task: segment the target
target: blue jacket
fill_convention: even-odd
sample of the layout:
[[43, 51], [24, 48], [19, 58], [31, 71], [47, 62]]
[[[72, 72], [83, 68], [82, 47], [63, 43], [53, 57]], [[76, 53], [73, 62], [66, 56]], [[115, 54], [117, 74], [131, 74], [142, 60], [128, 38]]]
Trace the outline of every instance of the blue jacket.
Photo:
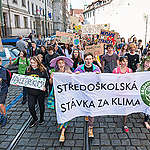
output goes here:
[[0, 67], [0, 79], [1, 77], [0, 84], [0, 95], [7, 94], [9, 85], [10, 85], [10, 81], [11, 77], [7, 69], [1, 66]]

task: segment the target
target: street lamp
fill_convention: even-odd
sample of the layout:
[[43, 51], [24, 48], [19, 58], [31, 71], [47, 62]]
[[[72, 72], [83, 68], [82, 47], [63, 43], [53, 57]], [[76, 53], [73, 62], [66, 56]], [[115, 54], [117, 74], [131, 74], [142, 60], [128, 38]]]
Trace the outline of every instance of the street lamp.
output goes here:
[[144, 14], [144, 19], [145, 17], [146, 24], [145, 37], [145, 47], [146, 45], [147, 39], [147, 35], [148, 23], [148, 14]]

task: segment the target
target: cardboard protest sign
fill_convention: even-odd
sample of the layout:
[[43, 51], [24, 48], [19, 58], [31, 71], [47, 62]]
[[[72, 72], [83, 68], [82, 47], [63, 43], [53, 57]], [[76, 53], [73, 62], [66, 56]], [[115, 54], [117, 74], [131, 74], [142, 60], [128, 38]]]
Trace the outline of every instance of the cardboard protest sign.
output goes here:
[[45, 86], [46, 80], [45, 78], [41, 78], [35, 77], [24, 75], [16, 74], [14, 73], [11, 80], [10, 84], [13, 85], [28, 87], [30, 88], [43, 90], [43, 89]]
[[60, 38], [60, 42], [64, 43], [69, 44], [70, 40], [70, 37], [66, 36], [61, 36]]
[[116, 43], [117, 38], [119, 37], [119, 33], [106, 30], [101, 30], [100, 35], [100, 42], [108, 44], [112, 44], [115, 45]]
[[97, 56], [105, 54], [104, 53], [104, 45], [102, 42], [101, 44], [88, 46], [85, 46], [85, 53], [91, 52], [91, 54], [92, 52], [95, 57], [97, 54]]
[[70, 33], [62, 32], [56, 31], [56, 36], [72, 36], [72, 34]]
[[3, 47], [1, 39], [1, 35], [0, 38], [0, 52], [2, 52], [3, 51]]
[[82, 25], [81, 30], [82, 30], [82, 34], [99, 34], [100, 33], [102, 29], [109, 30], [110, 26], [109, 24], [96, 24], [94, 25]]
[[53, 83], [54, 87], [55, 99], [55, 105], [57, 117], [57, 123], [64, 123], [76, 117], [83, 116], [90, 116], [95, 117], [93, 116], [116, 115], [128, 115], [134, 113], [142, 112], [150, 115], [150, 82], [149, 78], [150, 76], [150, 72], [144, 72], [121, 74], [104, 73], [98, 74], [94, 73], [89, 73], [72, 74], [64, 73], [54, 73]]

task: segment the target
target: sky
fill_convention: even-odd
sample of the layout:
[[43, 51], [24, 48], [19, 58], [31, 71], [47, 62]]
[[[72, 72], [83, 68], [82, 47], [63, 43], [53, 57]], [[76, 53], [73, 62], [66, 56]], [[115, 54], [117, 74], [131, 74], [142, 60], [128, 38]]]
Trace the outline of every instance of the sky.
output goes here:
[[85, 3], [89, 4], [94, 0], [70, 0], [72, 5], [72, 8], [75, 9], [84, 9], [84, 4], [87, 4]]

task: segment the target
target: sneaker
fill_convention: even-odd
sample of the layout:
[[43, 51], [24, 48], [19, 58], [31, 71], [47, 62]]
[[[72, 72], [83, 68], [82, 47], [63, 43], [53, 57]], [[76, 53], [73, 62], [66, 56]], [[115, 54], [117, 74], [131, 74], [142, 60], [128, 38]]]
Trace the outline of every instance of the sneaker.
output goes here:
[[126, 126], [124, 126], [124, 132], [128, 133], [129, 132], [129, 128]]
[[3, 116], [1, 124], [1, 127], [4, 127], [7, 123], [7, 117], [5, 116]]
[[93, 129], [93, 127], [88, 127], [88, 134], [89, 138], [94, 138]]
[[40, 120], [39, 123], [39, 125], [42, 125], [46, 122], [44, 120]]
[[31, 128], [37, 125], [37, 121], [33, 120], [32, 120], [29, 125], [30, 129]]

